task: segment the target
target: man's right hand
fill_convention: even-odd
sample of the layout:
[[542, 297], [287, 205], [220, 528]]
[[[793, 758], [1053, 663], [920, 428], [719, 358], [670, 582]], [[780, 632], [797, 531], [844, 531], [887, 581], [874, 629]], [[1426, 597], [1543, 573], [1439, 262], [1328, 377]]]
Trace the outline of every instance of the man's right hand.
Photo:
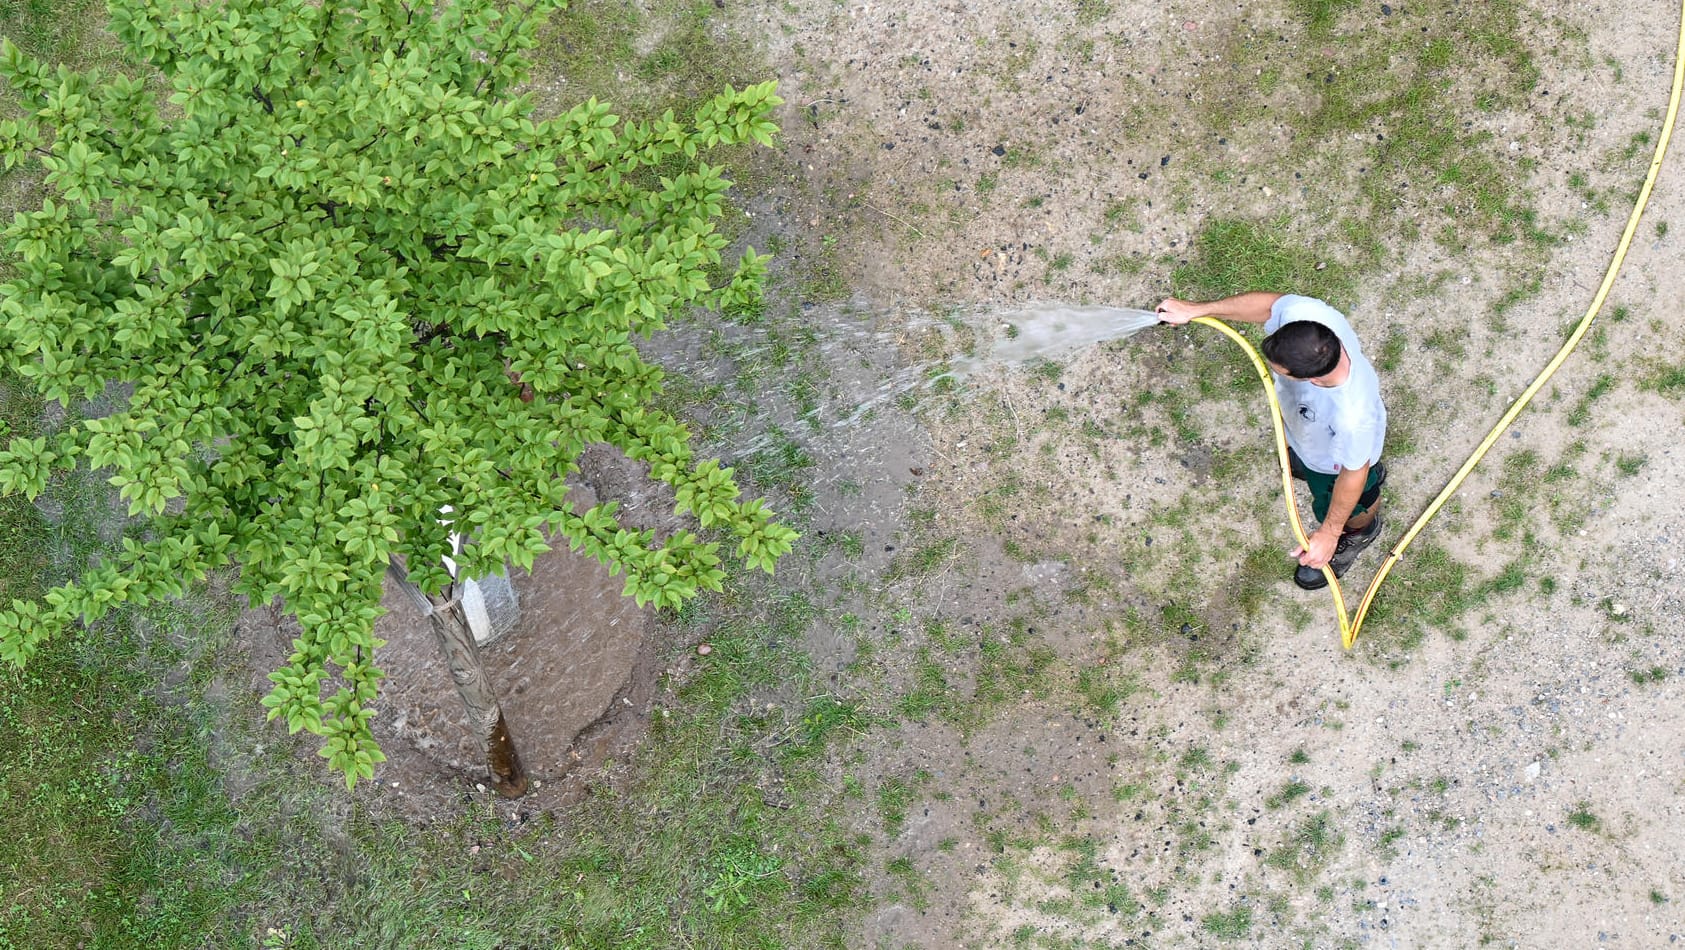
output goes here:
[[1209, 305], [1196, 303], [1173, 298], [1167, 298], [1158, 305], [1157, 314], [1162, 322], [1173, 325], [1183, 325], [1205, 312]]

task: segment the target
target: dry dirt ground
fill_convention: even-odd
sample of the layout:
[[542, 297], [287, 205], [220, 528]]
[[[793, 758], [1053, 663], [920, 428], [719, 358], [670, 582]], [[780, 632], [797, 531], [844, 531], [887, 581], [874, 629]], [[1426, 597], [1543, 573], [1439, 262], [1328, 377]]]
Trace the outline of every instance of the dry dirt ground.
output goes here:
[[[1685, 164], [1675, 150], [1600, 325], [1391, 575], [1388, 596], [1352, 652], [1343, 651], [1329, 596], [1295, 589], [1261, 395], [1238, 351], [1207, 329], [1152, 330], [1031, 371], [980, 368], [956, 385], [925, 385], [943, 361], [979, 350], [1033, 301], [1149, 307], [1174, 290], [1224, 292], [1212, 225], [1238, 221], [1303, 279], [1326, 283], [1380, 365], [1393, 420], [1385, 545], [1392, 545], [1561, 342], [1608, 265], [1666, 103], [1678, 9], [1663, 1], [1492, 3], [1513, 19], [1445, 3], [1256, 2], [751, 0], [727, 8], [733, 31], [761, 43], [784, 97], [782, 152], [755, 192], [750, 238], [784, 246], [771, 300], [806, 325], [823, 392], [798, 398], [773, 377], [755, 397], [810, 458], [807, 544], [836, 542], [829, 553], [780, 574], [822, 592], [823, 618], [806, 645], [824, 682], [886, 720], [831, 766], [861, 834], [871, 836], [871, 904], [847, 942], [860, 948], [1192, 946], [1655, 947], [1685, 936], [1685, 647], [1681, 647], [1681, 405], [1665, 371], [1681, 364]], [[1489, 57], [1459, 45], [1406, 123], [1447, 116], [1453, 156], [1387, 150], [1424, 132], [1386, 121], [1308, 134], [1304, 122], [1347, 84], [1401, 82], [1431, 43], [1484, 29]], [[741, 328], [735, 349], [682, 340], [670, 358], [701, 382], [727, 381], [757, 331]], [[738, 457], [766, 444], [716, 434], [712, 450]], [[1379, 547], [1347, 577], [1353, 602], [1381, 557]], [[649, 712], [649, 680], [608, 700]], [[1385, 53], [1360, 63], [1347, 54], [1378, 42]], [[1524, 89], [1505, 82], [1526, 66], [1539, 73]]]

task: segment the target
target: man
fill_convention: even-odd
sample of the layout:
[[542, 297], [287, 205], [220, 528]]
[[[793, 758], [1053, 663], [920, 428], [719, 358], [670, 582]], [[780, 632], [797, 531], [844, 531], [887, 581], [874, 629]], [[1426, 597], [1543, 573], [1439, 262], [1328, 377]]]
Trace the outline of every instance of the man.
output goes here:
[[1293, 476], [1309, 484], [1318, 525], [1305, 547], [1292, 552], [1299, 562], [1294, 581], [1303, 589], [1314, 590], [1328, 585], [1320, 569], [1326, 564], [1340, 577], [1380, 533], [1383, 524], [1376, 513], [1386, 469], [1380, 462], [1387, 419], [1375, 370], [1363, 354], [1347, 318], [1321, 300], [1302, 296], [1254, 291], [1211, 302], [1164, 299], [1157, 311], [1164, 322], [1179, 326], [1202, 314], [1229, 321], [1263, 324], [1266, 335], [1261, 350], [1273, 374], [1283, 416]]

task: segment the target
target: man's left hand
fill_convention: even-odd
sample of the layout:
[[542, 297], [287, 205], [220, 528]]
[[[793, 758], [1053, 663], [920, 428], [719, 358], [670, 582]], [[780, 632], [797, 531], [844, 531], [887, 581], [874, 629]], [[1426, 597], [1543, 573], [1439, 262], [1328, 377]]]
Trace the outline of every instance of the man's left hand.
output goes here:
[[1320, 528], [1308, 537], [1309, 547], [1295, 549], [1290, 555], [1297, 558], [1301, 565], [1315, 569], [1319, 569], [1328, 563], [1337, 548], [1340, 532], [1329, 532]]

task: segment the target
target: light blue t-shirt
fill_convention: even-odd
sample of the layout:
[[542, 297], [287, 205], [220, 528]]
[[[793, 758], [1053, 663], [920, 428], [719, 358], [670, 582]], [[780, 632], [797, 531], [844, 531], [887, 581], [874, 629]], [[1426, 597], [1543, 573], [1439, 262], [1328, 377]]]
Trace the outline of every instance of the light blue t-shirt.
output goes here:
[[1376, 372], [1363, 353], [1355, 333], [1345, 317], [1320, 299], [1285, 294], [1272, 305], [1270, 317], [1263, 326], [1267, 336], [1287, 323], [1306, 319], [1329, 327], [1339, 339], [1351, 362], [1347, 380], [1337, 387], [1320, 387], [1310, 382], [1277, 375], [1274, 380], [1289, 444], [1308, 468], [1327, 475], [1375, 464], [1381, 457], [1387, 419]]

